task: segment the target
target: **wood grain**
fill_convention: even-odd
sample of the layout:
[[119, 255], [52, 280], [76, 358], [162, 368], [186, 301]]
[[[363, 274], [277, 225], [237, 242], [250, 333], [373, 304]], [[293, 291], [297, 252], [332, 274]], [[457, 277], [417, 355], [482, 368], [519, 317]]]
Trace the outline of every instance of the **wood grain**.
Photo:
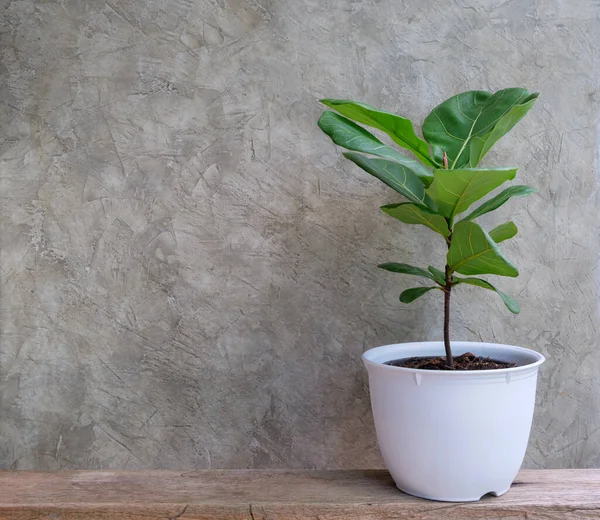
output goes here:
[[63, 519], [132, 519], [273, 520], [312, 519], [316, 520], [393, 519], [429, 520], [508, 519], [600, 519], [600, 470], [564, 470], [522, 471], [511, 490], [501, 498], [486, 498], [477, 503], [461, 504], [431, 502], [410, 497], [397, 490], [387, 472], [378, 470], [364, 471], [211, 470], [207, 471], [94, 471], [36, 472], [14, 471], [0, 472], [0, 519]]

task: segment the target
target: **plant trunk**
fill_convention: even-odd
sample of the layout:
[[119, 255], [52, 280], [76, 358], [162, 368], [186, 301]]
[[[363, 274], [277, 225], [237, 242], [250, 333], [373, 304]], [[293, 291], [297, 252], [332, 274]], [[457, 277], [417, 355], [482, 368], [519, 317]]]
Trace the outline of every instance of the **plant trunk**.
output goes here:
[[445, 274], [446, 272], [446, 285], [444, 289], [444, 342], [447, 365], [452, 368], [453, 366], [453, 357], [450, 342], [450, 307], [451, 291], [452, 287], [451, 280], [450, 267], [446, 264]]
[[[452, 274], [450, 270], [450, 265], [446, 264], [445, 269], [444, 305], [444, 342], [446, 357], [446, 361], [449, 368], [453, 368], [454, 364], [450, 341], [450, 304], [452, 284]], [[452, 216], [446, 219], [450, 233], [447, 239], [447, 244], [448, 250], [450, 250], [452, 238], [454, 217]], [[449, 167], [447, 154], [444, 150], [443, 159], [443, 163], [444, 169], [448, 170]]]

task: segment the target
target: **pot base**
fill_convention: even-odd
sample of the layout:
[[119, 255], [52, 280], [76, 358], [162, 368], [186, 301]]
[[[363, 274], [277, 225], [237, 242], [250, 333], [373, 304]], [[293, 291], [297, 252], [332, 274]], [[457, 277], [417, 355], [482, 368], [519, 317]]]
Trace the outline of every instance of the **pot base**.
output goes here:
[[491, 495], [495, 497], [502, 496], [510, 490], [510, 486], [502, 491], [490, 491], [480, 496], [471, 497], [467, 498], [457, 498], [439, 497], [427, 496], [422, 494], [416, 493], [412, 493], [406, 490], [396, 486], [400, 491], [404, 493], [415, 497], [433, 501], [446, 502], [455, 502], [459, 503], [466, 502], [475, 502], [480, 500], [487, 495]]

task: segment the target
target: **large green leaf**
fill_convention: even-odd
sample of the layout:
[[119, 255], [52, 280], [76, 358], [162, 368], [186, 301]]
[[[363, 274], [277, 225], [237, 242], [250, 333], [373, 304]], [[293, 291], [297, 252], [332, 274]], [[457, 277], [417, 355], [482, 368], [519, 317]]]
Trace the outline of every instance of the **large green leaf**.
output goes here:
[[517, 226], [511, 221], [503, 224], [496, 227], [489, 232], [489, 236], [491, 237], [494, 242], [499, 243], [515, 236], [518, 232]]
[[482, 215], [495, 210], [501, 206], [511, 198], [514, 197], [523, 197], [537, 192], [537, 189], [522, 185], [514, 185], [516, 186], [511, 186], [489, 200], [485, 202], [468, 215], [463, 220], [472, 220]]
[[432, 286], [434, 287], [420, 287], [408, 289], [402, 292], [400, 296], [400, 301], [403, 303], [410, 303], [416, 299], [422, 296], [428, 292], [433, 289], [439, 289], [439, 287]]
[[387, 214], [405, 223], [412, 224], [421, 224], [446, 237], [448, 237], [450, 233], [446, 219], [437, 214], [431, 213], [412, 203], [400, 203], [381, 206], [381, 210]]
[[322, 99], [321, 102], [337, 111], [344, 116], [358, 122], [378, 129], [389, 135], [391, 139], [400, 146], [413, 152], [421, 162], [432, 167], [433, 163], [429, 156], [428, 144], [417, 136], [414, 130], [413, 124], [409, 119], [390, 113], [379, 110], [369, 105], [349, 100], [331, 99]]
[[472, 140], [470, 152], [470, 166], [473, 167], [477, 166], [483, 157], [496, 142], [513, 128], [527, 113], [533, 106], [539, 94], [535, 93], [530, 96], [529, 100], [522, 104], [518, 104], [514, 106], [503, 116], [499, 119], [497, 123], [490, 132], [482, 136], [477, 136]]
[[451, 218], [467, 209], [475, 202], [505, 182], [514, 178], [516, 173], [516, 168], [499, 168], [495, 169], [466, 169], [456, 170], [434, 169], [434, 180], [427, 192], [434, 200], [440, 214], [446, 217]]
[[408, 167], [428, 186], [433, 181], [433, 176], [432, 169], [418, 161], [401, 154], [396, 150], [383, 144], [379, 139], [362, 127], [350, 120], [342, 116], [331, 111], [325, 111], [319, 119], [318, 124], [322, 131], [328, 135], [334, 143], [350, 150], [367, 153], [395, 161]]
[[454, 281], [458, 284], [462, 283], [464, 284], [468, 284], [484, 288], [490, 290], [495, 291], [499, 295], [506, 306], [512, 313], [517, 314], [521, 311], [518, 304], [513, 298], [499, 290], [487, 281], [477, 278], [462, 278], [456, 277]]
[[457, 223], [453, 229], [452, 242], [447, 255], [447, 262], [451, 270], [465, 275], [492, 274], [514, 277], [518, 276], [518, 270], [505, 258], [492, 238], [478, 225], [473, 222], [468, 221]]
[[407, 167], [398, 163], [384, 159], [374, 159], [355, 152], [349, 152], [342, 154], [347, 158], [372, 175], [376, 177], [396, 191], [404, 196], [412, 202], [423, 207], [435, 210], [435, 205], [430, 196], [425, 193], [425, 188], [423, 183], [413, 171]]
[[421, 268], [407, 264], [401, 263], [385, 263], [378, 265], [378, 267], [385, 270], [396, 273], [405, 274], [424, 277], [434, 281], [437, 281], [435, 276], [431, 272]]
[[[469, 91], [453, 96], [436, 107], [426, 118], [423, 125], [423, 134], [426, 140], [432, 147], [433, 159], [438, 165], [442, 164], [444, 151], [448, 157], [450, 168], [461, 168], [471, 164], [471, 157], [478, 160], [474, 163], [476, 165], [487, 150], [529, 110], [539, 93], [530, 93], [524, 88], [509, 88], [493, 93], [482, 91]], [[476, 149], [472, 156], [471, 148], [475, 142]], [[518, 110], [512, 110], [516, 107], [522, 107]]]

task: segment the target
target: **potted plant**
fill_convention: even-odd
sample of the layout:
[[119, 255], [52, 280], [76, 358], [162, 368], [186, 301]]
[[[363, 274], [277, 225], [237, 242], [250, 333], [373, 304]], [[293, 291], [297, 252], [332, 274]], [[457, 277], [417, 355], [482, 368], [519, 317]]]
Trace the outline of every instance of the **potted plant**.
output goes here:
[[[492, 146], [530, 110], [539, 94], [520, 88], [508, 88], [497, 92], [471, 91], [458, 94], [435, 107], [422, 124], [423, 139], [418, 137], [409, 119], [349, 100], [325, 99], [321, 101], [330, 108], [319, 118], [318, 126], [338, 145], [350, 150], [344, 156], [403, 196], [407, 200], [381, 207], [384, 213], [404, 223], [423, 225], [439, 235], [448, 247], [443, 265], [424, 268], [402, 263], [384, 263], [378, 266], [386, 271], [422, 277], [428, 285], [404, 290], [399, 301], [409, 303], [429, 292], [441, 291], [444, 298], [444, 341], [387, 345], [366, 351], [362, 356], [368, 372], [372, 407], [380, 450], [397, 487], [414, 496], [443, 501], [474, 501], [489, 493], [499, 496], [508, 490], [522, 463], [528, 441], [533, 414], [538, 370], [545, 358], [537, 352], [516, 346], [487, 343], [450, 341], [450, 297], [460, 285], [467, 284], [496, 292], [512, 314], [520, 311], [517, 302], [478, 275], [519, 276], [516, 267], [503, 255], [498, 244], [516, 235], [518, 229], [512, 221], [486, 231], [475, 220], [501, 206], [510, 199], [535, 193], [533, 188], [513, 184], [473, 209], [471, 205], [516, 176], [516, 168], [480, 168], [479, 163]], [[388, 135], [398, 146], [413, 153], [414, 159], [385, 144], [361, 125], [372, 127]]]

